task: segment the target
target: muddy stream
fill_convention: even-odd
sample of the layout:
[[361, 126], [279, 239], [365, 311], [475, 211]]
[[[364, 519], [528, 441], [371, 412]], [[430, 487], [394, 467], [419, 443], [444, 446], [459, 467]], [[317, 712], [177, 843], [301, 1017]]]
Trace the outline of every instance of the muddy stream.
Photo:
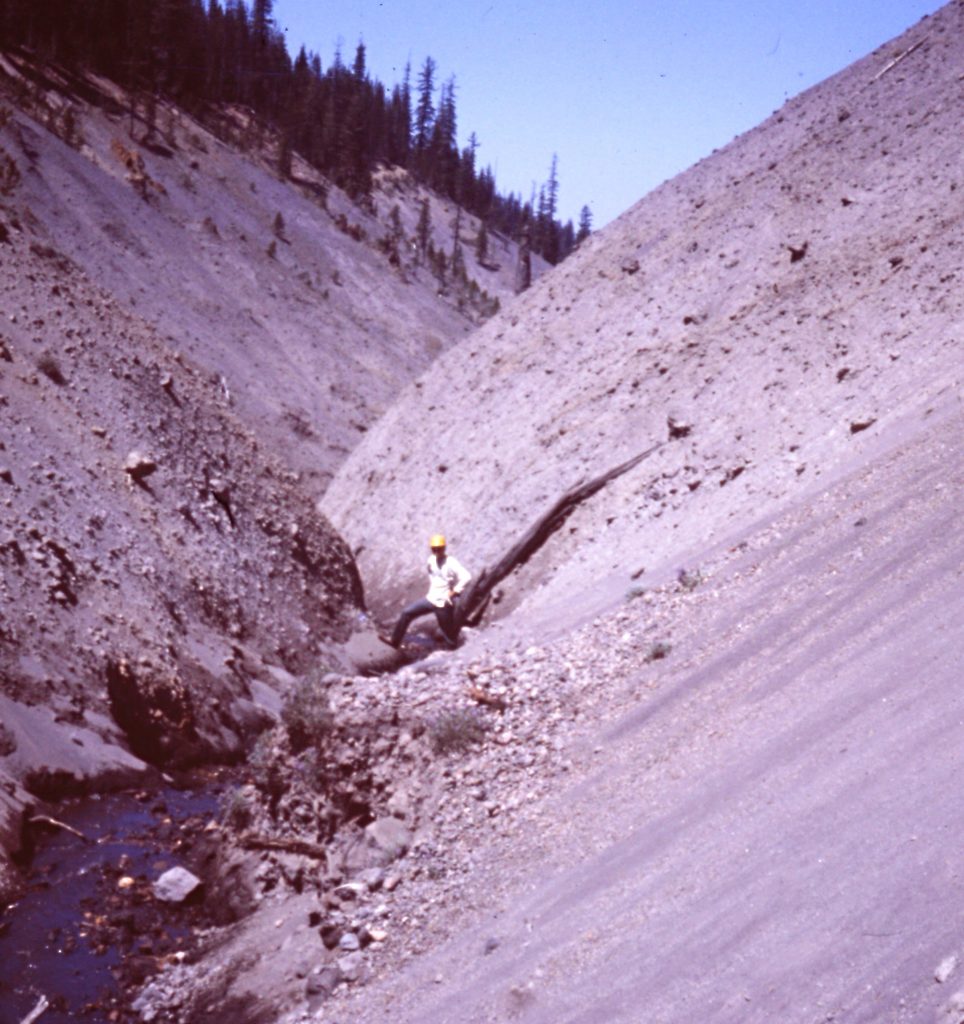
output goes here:
[[223, 773], [206, 772], [165, 788], [95, 796], [57, 807], [55, 819], [84, 836], [50, 824], [37, 827], [34, 854], [26, 871], [27, 891], [21, 899], [0, 911], [0, 1024], [19, 1024], [45, 1000], [46, 1007], [37, 1019], [42, 1024], [59, 1024], [72, 1021], [121, 1022], [134, 1019], [125, 1008], [123, 988], [138, 984], [161, 964], [184, 956], [196, 931], [208, 923], [199, 899], [175, 907], [154, 897], [153, 882], [170, 867], [190, 867], [207, 825], [217, 816], [219, 800], [228, 784]]

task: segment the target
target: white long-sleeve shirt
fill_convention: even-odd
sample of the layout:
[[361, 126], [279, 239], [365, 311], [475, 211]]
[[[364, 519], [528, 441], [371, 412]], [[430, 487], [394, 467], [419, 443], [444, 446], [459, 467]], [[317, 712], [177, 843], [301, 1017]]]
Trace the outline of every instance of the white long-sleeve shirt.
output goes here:
[[434, 554], [429, 557], [427, 565], [430, 582], [427, 600], [437, 607], [442, 607], [448, 602], [452, 593], [459, 594], [471, 578], [470, 574], [453, 555], [447, 554], [440, 563]]

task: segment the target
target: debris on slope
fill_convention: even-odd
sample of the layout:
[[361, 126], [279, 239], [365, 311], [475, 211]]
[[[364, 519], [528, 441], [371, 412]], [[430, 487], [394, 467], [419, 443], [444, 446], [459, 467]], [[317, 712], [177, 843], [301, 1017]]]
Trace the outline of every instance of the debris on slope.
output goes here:
[[0, 373], [2, 487], [0, 672], [5, 742], [0, 747], [0, 767], [41, 799], [131, 782], [154, 765], [186, 764], [209, 758], [238, 758], [271, 719], [269, 695], [334, 658], [364, 600], [351, 554], [296, 483], [233, 415], [218, 381], [163, 344], [150, 327], [124, 311], [51, 247], [35, 243], [9, 206], [1, 215], [8, 228], [0, 290], [4, 359]]
[[[472, 637], [459, 655], [437, 654], [395, 673], [376, 678], [330, 674], [309, 689], [296, 714], [262, 738], [248, 762], [248, 779], [228, 801], [219, 829], [212, 836], [215, 871], [235, 894], [244, 886], [254, 914], [225, 937], [212, 932], [204, 943], [209, 952], [194, 966], [171, 966], [148, 985], [135, 1004], [146, 1020], [190, 1020], [217, 987], [219, 1001], [229, 1001], [255, 991], [274, 1014], [305, 1001], [312, 1011], [333, 995], [390, 970], [441, 939], [447, 932], [446, 913], [469, 913], [477, 904], [465, 899], [464, 880], [476, 867], [477, 844], [488, 835], [512, 836], [517, 811], [536, 804], [574, 769], [572, 739], [587, 722], [616, 711], [613, 695], [628, 674], [642, 671], [668, 655], [669, 619], [695, 600], [675, 580], [561, 642], [543, 645]], [[291, 726], [306, 722], [313, 742], [292, 744]]]
[[[691, 1020], [706, 992], [679, 989], [698, 963], [699, 986], [725, 992], [734, 970], [753, 995], [754, 1020], [773, 1020], [775, 1004], [794, 1020], [812, 1020], [808, 1002], [785, 1008], [788, 977], [794, 986], [814, 980], [812, 962], [791, 956], [795, 941], [815, 942], [822, 956], [829, 924], [841, 914], [849, 927], [834, 939], [835, 965], [820, 972], [821, 1006], [846, 1008], [867, 997], [864, 982], [887, 951], [888, 976], [899, 976], [897, 997], [918, 1009], [938, 999], [919, 955], [903, 961], [909, 929], [928, 967], [946, 955], [953, 922], [941, 900], [896, 904], [905, 874], [946, 863], [946, 828], [954, 828], [954, 797], [934, 801], [937, 827], [922, 834], [917, 807], [911, 817], [890, 818], [894, 781], [926, 791], [930, 747], [915, 747], [911, 772], [903, 761], [912, 735], [939, 737], [958, 761], [937, 773], [947, 780], [960, 770], [953, 730], [960, 704], [950, 641], [960, 532], [951, 499], [961, 466], [949, 465], [960, 406], [926, 433], [814, 499], [797, 504], [711, 550], [657, 586], [630, 588], [620, 605], [553, 641], [535, 641], [511, 624], [471, 634], [464, 648], [378, 679], [330, 674], [316, 691], [330, 716], [317, 747], [294, 754], [280, 729], [240, 794], [247, 810], [214, 831], [233, 866], [232, 887], [244, 878], [256, 910], [231, 932], [205, 935], [205, 959], [166, 968], [139, 995], [136, 1005], [147, 1020], [192, 1022], [214, 993], [223, 1001], [257, 994], [267, 1017], [291, 1024], [344, 1017], [360, 1022], [456, 1019], [441, 1008], [457, 1002], [464, 1020], [506, 1020], [504, 1000], [531, 982], [542, 1020], [559, 1020], [561, 1006], [598, 1006], [599, 981], [651, 985], [639, 997], [658, 999], [666, 1019]], [[865, 669], [895, 653], [915, 664], [900, 631], [909, 620], [928, 641], [918, 655], [934, 674], [908, 688], [900, 670], [885, 681]], [[332, 787], [362, 780], [341, 802], [363, 813], [322, 845]], [[872, 936], [859, 923], [902, 907], [903, 928]], [[637, 1020], [639, 999], [627, 998], [607, 1019]], [[861, 827], [890, 833], [872, 854]], [[746, 846], [742, 823], [754, 822], [756, 843]], [[827, 778], [811, 786], [809, 772], [825, 766]], [[871, 765], [889, 776], [875, 786]], [[306, 770], [319, 755], [325, 770]]]

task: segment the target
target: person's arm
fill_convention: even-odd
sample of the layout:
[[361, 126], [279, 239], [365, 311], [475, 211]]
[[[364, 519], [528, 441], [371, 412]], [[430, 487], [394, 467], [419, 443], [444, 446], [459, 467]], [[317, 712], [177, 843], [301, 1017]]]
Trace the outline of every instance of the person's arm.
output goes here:
[[450, 597], [458, 596], [471, 579], [471, 575], [465, 567], [456, 559], [450, 556], [452, 563], [452, 567], [455, 573], [456, 579], [450, 586]]

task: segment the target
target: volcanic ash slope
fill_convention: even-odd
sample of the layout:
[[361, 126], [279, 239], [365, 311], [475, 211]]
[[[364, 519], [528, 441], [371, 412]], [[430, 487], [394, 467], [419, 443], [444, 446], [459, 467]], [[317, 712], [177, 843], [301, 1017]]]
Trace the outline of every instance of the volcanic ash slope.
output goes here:
[[358, 553], [369, 596], [386, 607], [408, 590], [428, 532], [444, 529], [463, 561], [477, 569], [496, 560], [518, 534], [572, 486], [659, 443], [663, 446], [580, 508], [516, 579], [506, 603], [545, 606], [608, 576], [610, 594], [642, 569], [674, 565], [701, 546], [825, 483], [959, 401], [962, 304], [960, 281], [964, 169], [958, 131], [964, 88], [964, 4], [956, 1], [841, 73], [787, 103], [764, 123], [649, 195], [412, 384], [341, 468], [321, 506]]
[[29, 237], [21, 222], [7, 211], [0, 255], [0, 644], [0, 788], [0, 895], [17, 883], [5, 856], [20, 849], [26, 792], [43, 799], [138, 781], [148, 767], [239, 755], [266, 723], [292, 673], [311, 673], [346, 636], [361, 594], [351, 555], [287, 470], [269, 457], [233, 414], [217, 380], [165, 346], [154, 330], [93, 285], [70, 259]]

